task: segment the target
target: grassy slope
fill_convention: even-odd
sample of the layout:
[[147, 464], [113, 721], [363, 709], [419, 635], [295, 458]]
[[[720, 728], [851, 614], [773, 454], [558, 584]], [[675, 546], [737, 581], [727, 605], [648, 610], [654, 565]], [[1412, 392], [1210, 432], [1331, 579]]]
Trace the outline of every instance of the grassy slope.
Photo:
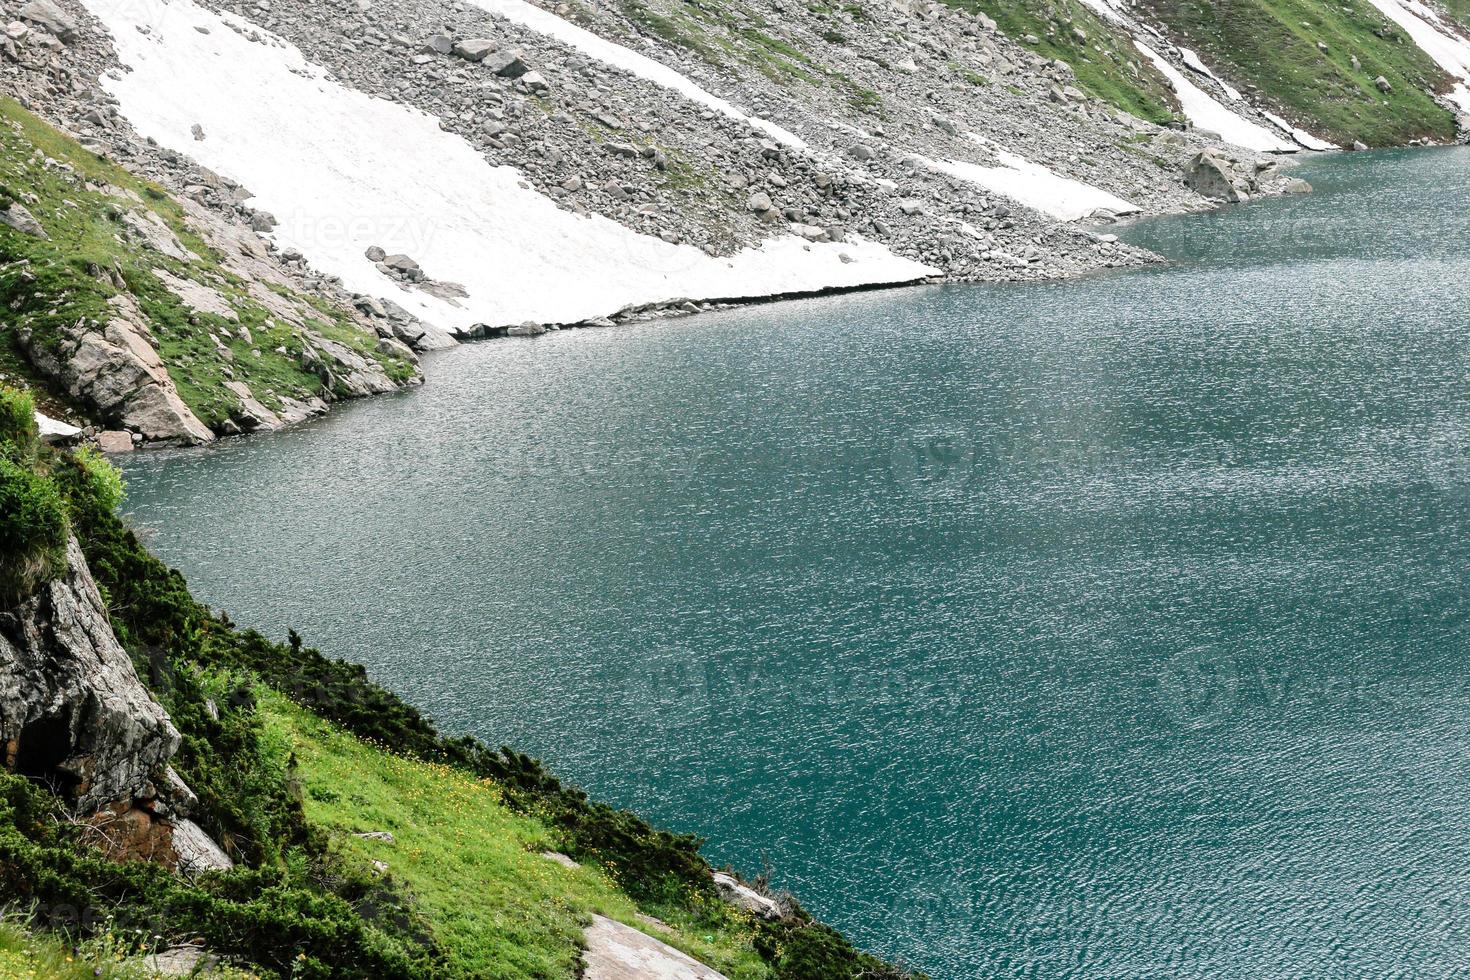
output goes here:
[[[1448, 140], [1454, 136], [1454, 118], [1424, 93], [1424, 88], [1440, 88], [1446, 80], [1436, 65], [1398, 29], [1386, 27], [1387, 21], [1365, 0], [1245, 0], [1225, 5], [1212, 0], [1142, 0], [1143, 6], [1171, 30], [1180, 42], [1198, 50], [1207, 63], [1236, 83], [1256, 85], [1265, 100], [1318, 135], [1346, 145], [1358, 138], [1371, 146], [1398, 145], [1420, 136]], [[1394, 92], [1384, 95], [1373, 84], [1380, 74], [1392, 83]], [[1361, 71], [1351, 69], [1352, 56], [1360, 58]], [[1320, 41], [1329, 47], [1324, 53], [1317, 46]]]
[[[637, 907], [597, 868], [571, 870], [540, 856], [539, 852], [561, 846], [545, 823], [507, 809], [499, 786], [450, 767], [397, 757], [341, 731], [277, 695], [262, 700], [268, 726], [288, 740], [295, 756], [309, 822], [332, 833], [332, 845], [343, 859], [367, 867], [372, 860], [385, 861], [397, 882], [406, 885], [445, 950], [468, 975], [492, 978], [568, 978], [575, 975], [582, 928], [593, 912], [642, 928], [737, 980], [771, 975], [749, 944], [749, 924], [731, 912], [726, 930], [701, 921], [698, 936], [685, 929], [665, 932], [639, 921]], [[356, 833], [387, 830], [395, 836], [393, 843], [354, 837]], [[678, 924], [673, 911], [661, 909], [671, 923]]]
[[1010, 37], [1023, 43], [1028, 34], [1040, 39], [1038, 44], [1025, 46], [1046, 58], [1065, 60], [1073, 69], [1080, 89], [1138, 117], [1162, 124], [1173, 120], [1178, 105], [1166, 80], [1140, 57], [1128, 38], [1107, 24], [1077, 0], [944, 0], [948, 5], [970, 11], [984, 11]]
[[[16, 351], [14, 331], [25, 327], [44, 338], [79, 320], [95, 323], [106, 320], [107, 300], [119, 291], [102, 270], [117, 270], [149, 320], [164, 360], [186, 404], [209, 426], [229, 418], [237, 399], [222, 386], [229, 380], [245, 381], [263, 404], [278, 409], [281, 395], [299, 398], [324, 393], [323, 380], [300, 360], [304, 345], [296, 330], [272, 317], [265, 307], [249, 298], [244, 284], [221, 268], [216, 257], [185, 225], [183, 209], [161, 189], [98, 157], [30, 113], [9, 97], [0, 96], [0, 201], [20, 199], [48, 231], [49, 243], [0, 225], [0, 302], [11, 312], [0, 324], [0, 372], [31, 387], [44, 386]], [[307, 322], [316, 331], [386, 365], [391, 376], [405, 381], [415, 369], [407, 363], [380, 353], [374, 339], [342, 318], [319, 312]], [[225, 297], [239, 317], [239, 324], [186, 308], [153, 274], [155, 267], [208, 286]], [[196, 258], [175, 260], [127, 239], [122, 213], [152, 211]], [[70, 167], [71, 171], [43, 166], [34, 155], [39, 152]], [[104, 185], [132, 195], [135, 200], [92, 189]], [[254, 343], [244, 341], [237, 326], [249, 326]], [[229, 354], [220, 351], [210, 332], [225, 342]], [[307, 299], [291, 296], [305, 310]]]

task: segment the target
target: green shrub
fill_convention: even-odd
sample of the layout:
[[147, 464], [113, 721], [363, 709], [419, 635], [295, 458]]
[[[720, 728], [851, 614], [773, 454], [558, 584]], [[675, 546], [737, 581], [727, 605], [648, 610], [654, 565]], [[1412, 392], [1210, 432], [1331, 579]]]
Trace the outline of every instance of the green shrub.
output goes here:
[[69, 529], [67, 510], [60, 492], [52, 481], [29, 466], [0, 456], [0, 598], [15, 599], [27, 595], [40, 583], [62, 573], [65, 568], [65, 550]]
[[29, 459], [34, 457], [38, 440], [34, 401], [30, 393], [0, 385], [0, 445], [11, 451], [17, 459]]
[[284, 869], [241, 869], [187, 883], [154, 863], [110, 861], [80, 842], [75, 827], [58, 818], [55, 798], [23, 777], [0, 773], [0, 895], [34, 909], [35, 924], [79, 936], [109, 931], [132, 931], [159, 946], [174, 938], [200, 937], [213, 952], [248, 960], [271, 976], [403, 980], [444, 977], [443, 957], [423, 932], [410, 941], [389, 917], [365, 916], [351, 898], [315, 887], [309, 879], [322, 873], [315, 868], [301, 881]]
[[121, 472], [100, 453], [91, 447], [84, 446], [74, 451], [69, 458], [80, 471], [82, 478], [80, 487], [88, 496], [90, 506], [110, 512], [116, 509], [122, 502], [125, 496], [125, 490]]

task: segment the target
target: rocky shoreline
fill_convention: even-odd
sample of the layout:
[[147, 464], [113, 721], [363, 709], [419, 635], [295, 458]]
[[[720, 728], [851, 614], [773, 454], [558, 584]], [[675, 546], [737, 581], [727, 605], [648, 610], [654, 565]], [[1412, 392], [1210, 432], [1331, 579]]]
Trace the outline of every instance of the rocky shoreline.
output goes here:
[[[44, 403], [93, 432], [108, 431], [107, 447], [207, 442], [219, 436], [273, 429], [323, 412], [331, 400], [389, 391], [420, 382], [416, 356], [474, 337], [535, 336], [554, 330], [678, 316], [753, 302], [917, 283], [1053, 280], [1159, 261], [1106, 231], [1119, 217], [1192, 211], [1310, 188], [1289, 174], [1291, 158], [1227, 145], [1215, 134], [1179, 122], [1151, 123], [1087, 93], [1070, 63], [1036, 55], [1034, 39], [1009, 37], [985, 13], [920, 2], [840, 13], [782, 3], [706, 11], [696, 23], [640, 6], [539, 8], [516, 0], [345, 0], [201, 4], [251, 45], [293, 45], [347, 90], [420, 111], [569, 214], [612, 220], [639, 234], [716, 257], [736, 255], [784, 234], [823, 247], [870, 242], [928, 272], [867, 283], [719, 297], [657, 296], [566, 323], [550, 318], [476, 322], [451, 331], [410, 311], [428, 300], [454, 310], [484, 284], [442, 281], [414, 247], [421, 234], [378, 227], [362, 258], [377, 270], [379, 289], [365, 293], [314, 267], [311, 250], [280, 242], [277, 217], [257, 208], [251, 189], [136, 131], [108, 82], [127, 72], [92, 0], [0, 1], [0, 78], [16, 98], [89, 151], [174, 195], [191, 230], [221, 257], [226, 277], [241, 280], [305, 339], [310, 306], [327, 311], [377, 348], [372, 358], [321, 337], [249, 355], [296, 358], [323, 379], [318, 393], [253, 390], [245, 379], [216, 382], [212, 415], [200, 419], [197, 393], [171, 376], [192, 369], [149, 332], [147, 315], [120, 297], [109, 320], [75, 330], [70, 345], [19, 343], [56, 398]], [[161, 277], [227, 360], [231, 327], [195, 315], [239, 316], [214, 284]], [[164, 257], [189, 253], [172, 229], [136, 220], [140, 248]], [[1056, 201], [1117, 201], [1060, 219]], [[382, 355], [415, 366], [397, 377], [373, 361]], [[1102, 50], [1120, 39], [1088, 35], [1079, 22], [1071, 30]], [[1106, 52], [1138, 74], [1143, 58]], [[190, 143], [205, 146], [212, 134], [196, 122]], [[286, 289], [304, 298], [293, 311], [277, 299]], [[1237, 110], [1258, 121], [1269, 114], [1241, 103]], [[1166, 55], [1198, 70], [1183, 48]]]

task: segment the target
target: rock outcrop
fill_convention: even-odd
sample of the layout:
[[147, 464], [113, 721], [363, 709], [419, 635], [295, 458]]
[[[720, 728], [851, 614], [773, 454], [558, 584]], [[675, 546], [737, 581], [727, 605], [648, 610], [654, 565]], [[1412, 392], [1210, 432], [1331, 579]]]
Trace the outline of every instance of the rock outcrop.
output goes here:
[[145, 440], [196, 445], [214, 440], [214, 434], [184, 403], [158, 352], [147, 321], [129, 294], [119, 294], [110, 301], [112, 316], [99, 330], [79, 324], [64, 330], [59, 338], [44, 338], [31, 331], [22, 331], [18, 337], [28, 358], [70, 396], [104, 422], [141, 433]]
[[188, 875], [233, 867], [233, 862], [202, 828], [188, 818], [199, 800], [168, 763], [179, 747], [181, 737], [162, 707], [152, 698], [114, 634], [106, 607], [75, 538], [67, 543], [67, 572], [0, 614], [0, 729], [6, 768], [49, 786], [80, 820], [87, 841], [114, 860], [147, 860]]
[[75, 539], [67, 545], [67, 574], [45, 584], [21, 603], [0, 613], [0, 730], [7, 768], [48, 783], [80, 813], [88, 813], [119, 800], [131, 801], [176, 752], [181, 738], [165, 712], [140, 682], [131, 660], [115, 638], [106, 608]]
[[666, 944], [620, 922], [594, 915], [592, 923], [584, 932], [586, 946], [584, 980], [726, 980], [724, 975]]

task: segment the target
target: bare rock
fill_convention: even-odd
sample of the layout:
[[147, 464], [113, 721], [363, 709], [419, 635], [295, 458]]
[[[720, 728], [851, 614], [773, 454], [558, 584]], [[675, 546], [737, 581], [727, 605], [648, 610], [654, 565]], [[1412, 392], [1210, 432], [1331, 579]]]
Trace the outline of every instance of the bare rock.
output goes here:
[[132, 662], [115, 637], [104, 604], [76, 540], [68, 541], [66, 575], [40, 586], [32, 595], [0, 613], [0, 737], [4, 743], [6, 769], [49, 781], [78, 813], [88, 813], [119, 799], [128, 800], [149, 781], [149, 774], [173, 756], [181, 738], [166, 714], [140, 682]]
[[712, 877], [716, 890], [725, 901], [760, 918], [772, 920], [781, 918], [780, 906], [772, 899], [760, 894], [731, 875], [723, 872], [715, 872]]
[[632, 927], [595, 914], [592, 923], [585, 931], [584, 939], [586, 947], [584, 980], [727, 980], [722, 974], [664, 943]]
[[41, 223], [22, 205], [16, 201], [12, 201], [6, 209], [0, 211], [0, 223], [24, 234], [43, 239], [50, 240]]

